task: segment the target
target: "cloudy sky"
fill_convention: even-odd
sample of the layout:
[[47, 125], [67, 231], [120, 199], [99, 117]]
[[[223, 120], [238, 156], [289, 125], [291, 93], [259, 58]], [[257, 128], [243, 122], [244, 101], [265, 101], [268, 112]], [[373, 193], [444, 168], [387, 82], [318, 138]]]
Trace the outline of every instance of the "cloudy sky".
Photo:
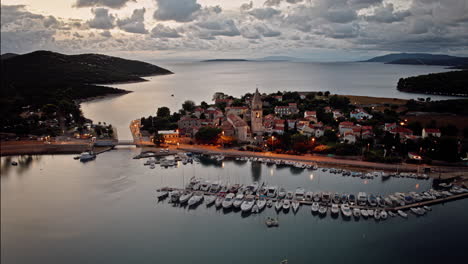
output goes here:
[[390, 52], [429, 52], [468, 56], [468, 0], [252, 0], [32, 0], [1, 0], [1, 52], [24, 53], [40, 49], [44, 49], [67, 53], [95, 52], [140, 58], [182, 59], [207, 58], [254, 58], [272, 55], [294, 56], [321, 61], [361, 59]]

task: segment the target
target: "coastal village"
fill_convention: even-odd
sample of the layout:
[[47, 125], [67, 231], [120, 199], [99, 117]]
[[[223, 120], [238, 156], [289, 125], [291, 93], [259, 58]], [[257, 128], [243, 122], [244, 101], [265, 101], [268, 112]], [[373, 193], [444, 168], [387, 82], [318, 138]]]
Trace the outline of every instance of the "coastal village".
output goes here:
[[[467, 156], [461, 152], [467, 151], [461, 147], [459, 141], [448, 140], [443, 131], [450, 131], [445, 128], [441, 129], [430, 124], [424, 127], [420, 124], [411, 123], [404, 117], [414, 114], [407, 111], [404, 104], [362, 104], [354, 103], [346, 96], [331, 95], [327, 92], [279, 92], [271, 94], [261, 94], [257, 88], [254, 93], [237, 98], [220, 92], [214, 94], [211, 104], [203, 102], [199, 105], [187, 100], [180, 111], [171, 115], [166, 107], [159, 108], [157, 116], [137, 120], [139, 129], [135, 139], [141, 142], [151, 142], [157, 145], [165, 144], [170, 145], [188, 144], [211, 145], [258, 152], [271, 151], [278, 153], [300, 155], [308, 153], [342, 156], [353, 156], [363, 160], [387, 163], [396, 163], [404, 161], [411, 163], [427, 163], [442, 156], [456, 161]], [[452, 152], [449, 156], [441, 153], [448, 150]], [[403, 111], [407, 112], [405, 116], [400, 115]], [[452, 144], [444, 147], [440, 144]]]

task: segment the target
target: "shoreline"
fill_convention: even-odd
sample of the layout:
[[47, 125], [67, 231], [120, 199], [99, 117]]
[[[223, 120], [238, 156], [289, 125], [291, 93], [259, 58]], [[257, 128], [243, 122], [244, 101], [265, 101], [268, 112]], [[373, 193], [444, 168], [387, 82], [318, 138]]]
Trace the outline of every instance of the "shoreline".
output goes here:
[[292, 161], [301, 162], [312, 164], [319, 164], [323, 167], [336, 167], [346, 169], [351, 169], [365, 171], [380, 170], [394, 172], [418, 172], [422, 173], [424, 168], [430, 168], [431, 172], [427, 174], [434, 178], [441, 178], [468, 177], [468, 167], [457, 167], [441, 166], [409, 164], [404, 163], [400, 164], [393, 164], [379, 163], [357, 160], [345, 159], [312, 155], [308, 155], [300, 156], [296, 155], [278, 154], [269, 152], [265, 153], [259, 152], [242, 151], [225, 149], [220, 149], [212, 147], [204, 147], [189, 145], [180, 145], [178, 150], [205, 154], [220, 154], [231, 157], [239, 157], [243, 156], [254, 157], [258, 157], [270, 159], [280, 159]]

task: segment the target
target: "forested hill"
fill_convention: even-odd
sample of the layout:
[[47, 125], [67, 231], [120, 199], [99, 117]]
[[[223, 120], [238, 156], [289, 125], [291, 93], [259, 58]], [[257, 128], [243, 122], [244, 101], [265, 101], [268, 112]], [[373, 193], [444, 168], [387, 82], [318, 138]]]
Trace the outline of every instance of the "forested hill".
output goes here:
[[459, 71], [455, 71], [431, 74], [405, 78], [401, 78], [398, 83], [397, 89], [404, 92], [418, 93], [431, 94], [441, 95], [460, 96], [468, 96], [468, 70], [463, 70]]
[[0, 100], [2, 117], [15, 118], [22, 110], [22, 106], [30, 106], [37, 109], [47, 104], [58, 104], [65, 102], [70, 105], [73, 100], [113, 94], [127, 93], [128, 91], [100, 85], [121, 82], [144, 81], [143, 76], [169, 74], [173, 72], [148, 63], [97, 54], [66, 55], [48, 51], [36, 51], [25, 55], [3, 54], [1, 62], [1, 89]]
[[398, 53], [396, 54], [388, 54], [383, 56], [375, 57], [364, 62], [380, 62], [388, 64], [397, 64], [420, 65], [429, 65], [450, 66], [460, 68], [466, 67], [468, 64], [468, 57], [459, 57], [447, 55], [434, 54], [418, 53]]

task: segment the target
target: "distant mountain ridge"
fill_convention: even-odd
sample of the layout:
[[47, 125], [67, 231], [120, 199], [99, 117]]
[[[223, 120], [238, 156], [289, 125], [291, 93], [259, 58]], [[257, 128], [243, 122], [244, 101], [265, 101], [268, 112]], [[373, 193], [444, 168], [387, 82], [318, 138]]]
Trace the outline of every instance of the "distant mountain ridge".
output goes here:
[[468, 65], [468, 57], [459, 57], [447, 55], [434, 54], [418, 53], [399, 53], [395, 54], [389, 54], [382, 56], [375, 57], [363, 62], [380, 62], [388, 64], [396, 64], [419, 65], [428, 65], [451, 66], [460, 67]]
[[3, 60], [15, 57], [19, 55], [20, 54], [10, 53], [3, 53], [5, 54], [1, 54], [1, 60]]

